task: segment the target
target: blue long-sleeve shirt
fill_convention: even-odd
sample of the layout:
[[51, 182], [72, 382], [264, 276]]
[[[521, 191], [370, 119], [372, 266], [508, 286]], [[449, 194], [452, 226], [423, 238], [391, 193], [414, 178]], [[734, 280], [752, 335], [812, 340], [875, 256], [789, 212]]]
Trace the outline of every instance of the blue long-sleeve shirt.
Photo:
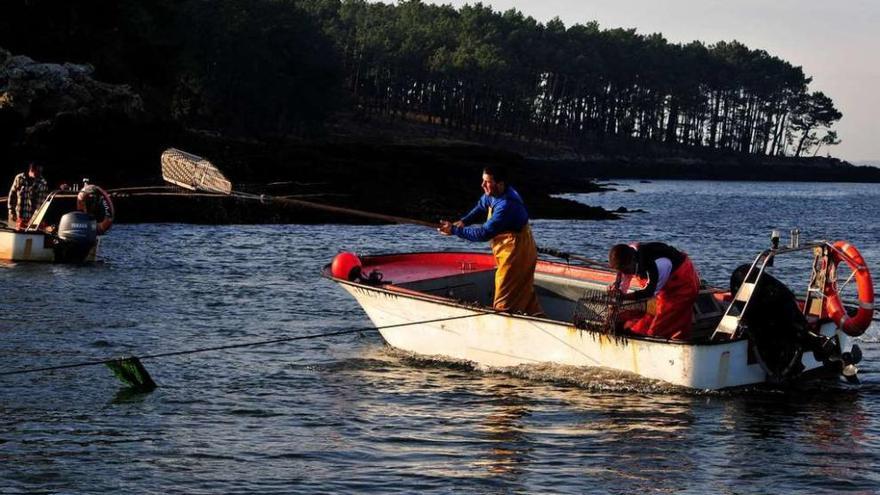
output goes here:
[[500, 233], [514, 231], [519, 232], [528, 222], [528, 214], [522, 199], [518, 192], [513, 187], [507, 186], [503, 195], [499, 197], [495, 197], [488, 195], [483, 195], [472, 210], [460, 220], [467, 226], [486, 218], [490, 207], [493, 215], [481, 225], [470, 227], [452, 227], [452, 233], [457, 236], [470, 241], [488, 241]]

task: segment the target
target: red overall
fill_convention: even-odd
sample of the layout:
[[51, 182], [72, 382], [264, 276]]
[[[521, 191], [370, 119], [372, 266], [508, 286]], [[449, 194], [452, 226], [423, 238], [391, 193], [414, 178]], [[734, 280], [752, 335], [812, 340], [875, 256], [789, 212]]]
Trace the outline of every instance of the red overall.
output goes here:
[[654, 315], [647, 314], [640, 319], [626, 325], [635, 333], [670, 339], [684, 340], [690, 338], [693, 315], [693, 307], [698, 295], [700, 282], [698, 274], [689, 258], [685, 258], [681, 265], [671, 273], [665, 285], [656, 295], [656, 311]]

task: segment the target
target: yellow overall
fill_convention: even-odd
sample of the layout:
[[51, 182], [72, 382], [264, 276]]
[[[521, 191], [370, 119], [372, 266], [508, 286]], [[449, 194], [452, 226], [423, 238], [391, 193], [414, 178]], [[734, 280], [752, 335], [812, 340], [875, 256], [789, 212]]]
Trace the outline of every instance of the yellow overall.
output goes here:
[[[500, 311], [519, 312], [534, 315], [539, 315], [543, 314], [534, 289], [534, 275], [537, 259], [537, 249], [529, 225], [525, 224], [519, 232], [505, 232], [497, 235], [491, 239], [490, 244], [496, 263], [495, 288], [493, 308]], [[492, 217], [492, 209], [489, 207], [488, 218]]]

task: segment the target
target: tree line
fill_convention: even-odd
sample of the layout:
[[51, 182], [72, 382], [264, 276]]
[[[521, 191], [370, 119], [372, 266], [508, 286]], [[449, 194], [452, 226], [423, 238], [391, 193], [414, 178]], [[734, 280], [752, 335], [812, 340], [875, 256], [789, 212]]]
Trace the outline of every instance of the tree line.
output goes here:
[[0, 20], [0, 46], [39, 59], [93, 63], [99, 78], [133, 85], [144, 97], [154, 115], [188, 126], [252, 136], [306, 135], [340, 109], [364, 116], [384, 116], [425, 121], [478, 136], [593, 143], [609, 137], [625, 137], [685, 146], [704, 147], [758, 155], [801, 156], [840, 142], [831, 127], [842, 116], [828, 95], [808, 89], [811, 81], [801, 68], [763, 51], [734, 42], [672, 44], [659, 34], [641, 34], [632, 29], [601, 29], [596, 22], [567, 26], [557, 18], [543, 24], [515, 10], [498, 12], [480, 3], [459, 8], [431, 5], [412, 0], [391, 4], [352, 0], [68, 0], [11, 0]]

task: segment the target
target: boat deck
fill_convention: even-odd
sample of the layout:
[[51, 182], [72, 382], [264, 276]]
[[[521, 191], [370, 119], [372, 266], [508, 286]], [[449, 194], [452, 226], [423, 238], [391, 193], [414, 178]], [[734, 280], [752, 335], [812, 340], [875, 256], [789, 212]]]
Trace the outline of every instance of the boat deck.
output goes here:
[[[421, 295], [470, 306], [491, 307], [493, 302], [495, 267], [492, 255], [485, 253], [456, 253], [419, 253], [364, 257], [362, 261], [365, 275], [375, 270], [381, 273], [387, 289], [407, 293]], [[579, 305], [579, 301], [587, 292], [604, 292], [617, 276], [612, 271], [540, 260], [536, 268], [535, 286], [538, 297], [547, 319], [570, 324], [574, 321]], [[723, 315], [727, 295], [718, 290], [708, 289], [702, 291], [694, 309], [693, 341], [707, 341]], [[642, 281], [635, 281], [634, 287], [642, 286]]]

